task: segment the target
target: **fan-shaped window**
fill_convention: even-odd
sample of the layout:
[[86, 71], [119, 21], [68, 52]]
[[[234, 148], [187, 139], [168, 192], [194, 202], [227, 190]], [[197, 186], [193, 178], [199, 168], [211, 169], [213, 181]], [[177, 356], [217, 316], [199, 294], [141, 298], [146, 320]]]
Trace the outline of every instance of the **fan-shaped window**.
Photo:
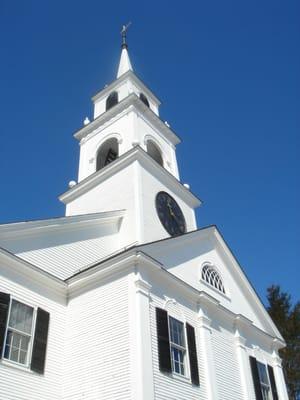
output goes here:
[[143, 103], [148, 107], [150, 107], [149, 102], [146, 96], [142, 93], [140, 93], [140, 98]]
[[153, 142], [154, 141], [149, 140], [147, 142], [147, 152], [159, 165], [163, 166], [163, 160], [161, 152], [157, 145]]
[[225, 289], [221, 278], [219, 274], [213, 267], [209, 265], [205, 265], [202, 270], [202, 279], [215, 288], [221, 292], [225, 294]]
[[108, 110], [118, 103], [118, 93], [115, 91], [111, 93], [108, 97], [106, 101], [106, 111]]
[[101, 169], [107, 165], [115, 160], [118, 156], [118, 151], [119, 153], [118, 146], [118, 140], [115, 138], [111, 138], [104, 142], [99, 149], [97, 153], [97, 164], [96, 169], [97, 171]]

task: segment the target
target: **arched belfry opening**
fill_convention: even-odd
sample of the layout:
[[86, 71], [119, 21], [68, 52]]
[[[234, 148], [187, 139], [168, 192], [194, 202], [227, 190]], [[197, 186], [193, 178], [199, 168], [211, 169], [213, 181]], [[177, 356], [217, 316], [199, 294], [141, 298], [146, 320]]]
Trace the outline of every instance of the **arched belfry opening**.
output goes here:
[[140, 93], [140, 97], [139, 95], [141, 101], [148, 107], [150, 107], [149, 101], [148, 100], [146, 96], [142, 93]]
[[111, 138], [106, 141], [102, 144], [98, 150], [97, 154], [96, 171], [97, 171], [101, 169], [107, 165], [112, 162], [118, 157], [119, 153], [119, 149], [118, 140], [115, 138]]
[[106, 101], [106, 111], [113, 107], [114, 106], [118, 103], [118, 92], [115, 91], [111, 93], [108, 97]]
[[163, 166], [163, 159], [161, 151], [157, 145], [151, 140], [148, 140], [147, 143], [147, 152], [159, 165]]

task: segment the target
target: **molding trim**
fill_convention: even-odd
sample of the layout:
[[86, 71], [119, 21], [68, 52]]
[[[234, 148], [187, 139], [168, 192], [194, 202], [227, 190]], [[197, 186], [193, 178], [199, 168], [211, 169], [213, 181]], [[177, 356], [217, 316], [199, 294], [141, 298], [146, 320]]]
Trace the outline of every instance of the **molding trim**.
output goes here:
[[211, 330], [212, 318], [211, 320], [208, 316], [202, 315], [201, 314], [198, 318], [199, 326], [199, 328], [204, 328], [209, 330], [210, 332]]
[[133, 71], [129, 70], [118, 78], [108, 85], [103, 89], [95, 94], [92, 98], [92, 100], [94, 103], [100, 99], [107, 96], [111, 91], [115, 90], [123, 84], [126, 80], [130, 80], [140, 87], [144, 93], [154, 101], [158, 106], [162, 103], [160, 101], [154, 94], [138, 77]]
[[247, 342], [246, 338], [245, 338], [239, 334], [238, 330], [235, 334], [235, 342], [236, 346], [241, 348], [245, 350], [246, 350], [246, 340]]
[[154, 126], [171, 144], [176, 145], [180, 143], [181, 141], [177, 134], [164, 123], [150, 108], [145, 105], [135, 93], [131, 93], [121, 101], [113, 107], [107, 111], [101, 114], [87, 125], [81, 128], [77, 131], [73, 135], [76, 139], [80, 141], [84, 138], [90, 135], [99, 127], [126, 110], [131, 106], [138, 112], [142, 114], [144, 119]]
[[118, 158], [112, 163], [109, 164], [100, 170], [90, 175], [68, 191], [59, 196], [59, 200], [66, 204], [76, 199], [118, 172], [122, 170], [127, 166], [137, 161], [146, 169], [156, 176], [168, 186], [184, 201], [191, 207], [195, 208], [201, 205], [201, 201], [189, 190], [182, 185], [172, 174], [162, 167], [140, 147], [135, 147]]
[[63, 232], [85, 227], [90, 227], [94, 225], [98, 225], [115, 223], [117, 225], [124, 216], [125, 214], [125, 210], [118, 210], [116, 211], [103, 212], [97, 213], [62, 217], [43, 220], [29, 221], [6, 224], [0, 225], [0, 238], [15, 238], [21, 236], [27, 236], [31, 234], [39, 234], [43, 232], [57, 231], [58, 230]]
[[148, 297], [150, 297], [150, 293], [152, 286], [146, 281], [141, 278], [137, 278], [134, 282], [136, 289], [136, 293], [140, 293]]
[[170, 298], [166, 296], [164, 296], [165, 300], [165, 302], [163, 304], [163, 309], [167, 309], [168, 305], [170, 304], [177, 305], [177, 301], [173, 298]]

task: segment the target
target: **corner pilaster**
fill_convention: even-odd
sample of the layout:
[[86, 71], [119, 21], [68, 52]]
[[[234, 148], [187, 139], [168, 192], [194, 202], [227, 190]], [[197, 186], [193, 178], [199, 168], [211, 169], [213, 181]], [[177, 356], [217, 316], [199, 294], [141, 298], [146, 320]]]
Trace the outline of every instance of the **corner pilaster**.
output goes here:
[[133, 396], [132, 398], [136, 400], [154, 400], [154, 387], [152, 355], [150, 318], [150, 295], [151, 285], [142, 278], [139, 273], [134, 274], [131, 286], [132, 291], [131, 296], [131, 319], [132, 340], [131, 344], [134, 348], [134, 353], [132, 369], [134, 376], [133, 383], [134, 387], [132, 391]]
[[250, 391], [251, 383], [249, 379], [251, 375], [249, 364], [249, 358], [246, 346], [246, 339], [243, 335], [241, 331], [252, 324], [252, 321], [249, 320], [241, 315], [238, 315], [235, 319], [234, 325], [235, 335], [235, 344], [238, 362], [239, 364], [239, 368], [241, 383], [243, 391], [243, 400], [251, 400]]
[[208, 316], [206, 310], [200, 306], [198, 313], [198, 332], [199, 332], [201, 348], [203, 356], [206, 381], [207, 399], [210, 400], [215, 400], [219, 398], [218, 394], [215, 370], [215, 366], [214, 353], [212, 343], [212, 337], [211, 320]]
[[274, 372], [275, 380], [279, 399], [286, 400], [290, 399], [289, 398], [286, 384], [282, 367], [282, 361], [278, 353], [278, 351], [277, 340], [275, 339], [273, 343], [273, 348], [272, 357], [273, 361], [272, 365]]

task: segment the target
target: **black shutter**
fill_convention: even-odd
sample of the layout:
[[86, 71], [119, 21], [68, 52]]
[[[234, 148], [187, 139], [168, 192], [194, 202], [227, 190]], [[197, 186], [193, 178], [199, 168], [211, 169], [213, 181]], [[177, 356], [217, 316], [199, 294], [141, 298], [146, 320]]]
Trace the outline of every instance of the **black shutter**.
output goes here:
[[41, 374], [44, 372], [45, 361], [47, 342], [49, 322], [49, 313], [39, 308], [38, 308], [37, 312], [35, 332], [33, 346], [31, 364], [31, 370]]
[[273, 400], [278, 400], [278, 395], [276, 385], [274, 374], [273, 368], [269, 365], [268, 366], [268, 372], [270, 380], [271, 387], [273, 398]]
[[252, 374], [253, 381], [254, 385], [255, 393], [256, 400], [263, 400], [259, 375], [256, 359], [254, 357], [250, 356], [249, 359], [250, 359], [250, 363]]
[[0, 292], [0, 360], [2, 357], [4, 344], [6, 328], [7, 320], [8, 316], [8, 312], [10, 300], [10, 295], [6, 293]]
[[186, 324], [186, 329], [188, 345], [189, 358], [190, 364], [191, 380], [193, 384], [199, 386], [200, 384], [198, 367], [197, 354], [196, 346], [195, 333], [194, 327], [188, 324]]
[[159, 367], [160, 371], [165, 372], [172, 372], [171, 360], [170, 351], [169, 334], [168, 323], [168, 315], [166, 311], [160, 308], [156, 308], [156, 315], [157, 333], [158, 345]]

